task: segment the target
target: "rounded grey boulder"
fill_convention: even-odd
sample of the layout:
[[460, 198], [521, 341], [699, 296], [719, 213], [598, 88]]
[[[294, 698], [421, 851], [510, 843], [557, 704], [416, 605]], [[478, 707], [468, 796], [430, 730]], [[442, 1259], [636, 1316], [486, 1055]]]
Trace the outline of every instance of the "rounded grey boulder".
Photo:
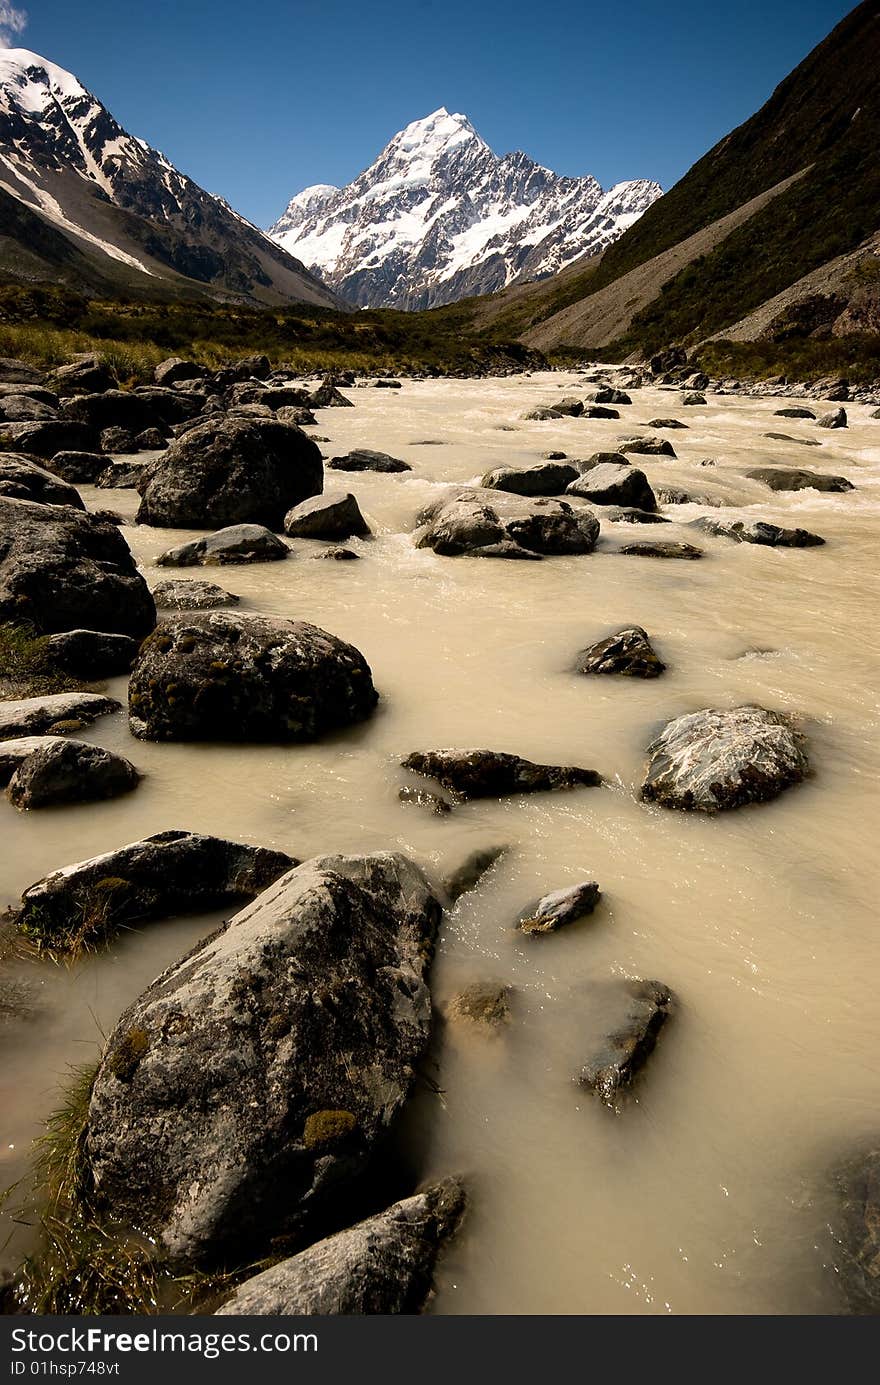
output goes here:
[[775, 798], [784, 789], [805, 779], [809, 766], [804, 737], [784, 715], [752, 704], [725, 710], [707, 709], [671, 720], [648, 748], [649, 761], [641, 793], [642, 800], [678, 810], [714, 812]]
[[230, 1254], [238, 1264], [280, 1236], [300, 1234], [337, 1200], [341, 1189], [362, 1171], [375, 1144], [404, 1103], [430, 1035], [431, 1001], [426, 981], [441, 909], [421, 872], [405, 856], [381, 853], [370, 856], [316, 858], [287, 873], [224, 926], [163, 973], [123, 1015], [109, 1039], [92, 1090], [84, 1150], [99, 1207], [152, 1236], [177, 1262], [210, 1263]]
[[162, 622], [141, 647], [128, 684], [131, 732], [140, 739], [198, 741], [307, 741], [366, 719], [379, 701], [368, 664], [357, 648], [308, 623], [218, 611]]
[[255, 523], [280, 530], [288, 509], [323, 489], [323, 466], [319, 448], [298, 428], [268, 418], [219, 418], [197, 425], [172, 442], [164, 454], [148, 466], [138, 485], [142, 499], [137, 516], [138, 522], [168, 527], [221, 527], [242, 523]]

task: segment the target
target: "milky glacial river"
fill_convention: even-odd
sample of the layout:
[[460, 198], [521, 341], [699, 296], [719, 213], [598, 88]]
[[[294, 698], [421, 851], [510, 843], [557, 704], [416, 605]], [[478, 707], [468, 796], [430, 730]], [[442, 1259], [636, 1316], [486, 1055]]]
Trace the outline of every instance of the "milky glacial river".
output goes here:
[[[406, 382], [401, 390], [353, 389], [354, 409], [322, 410], [316, 429], [328, 455], [371, 446], [407, 460], [411, 474], [326, 475], [327, 490], [354, 491], [376, 537], [351, 541], [360, 563], [310, 562], [320, 544], [297, 540], [289, 562], [178, 572], [154, 567], [155, 556], [189, 534], [130, 526], [123, 530], [151, 586], [171, 576], [208, 578], [241, 595], [240, 610], [308, 620], [352, 642], [366, 655], [382, 698], [375, 717], [349, 732], [310, 746], [153, 745], [131, 739], [123, 713], [99, 720], [83, 737], [125, 753], [147, 776], [135, 793], [113, 802], [20, 813], [2, 801], [2, 906], [49, 870], [168, 828], [186, 828], [277, 847], [296, 856], [395, 848], [442, 874], [474, 848], [504, 843], [510, 850], [445, 917], [432, 979], [438, 1014], [464, 983], [491, 978], [514, 987], [512, 1024], [495, 1039], [440, 1024], [426, 1074], [397, 1132], [402, 1161], [413, 1183], [457, 1171], [471, 1189], [470, 1215], [439, 1265], [434, 1314], [835, 1314], [843, 1309], [830, 1261], [828, 1167], [880, 1131], [880, 928], [877, 921], [880, 421], [855, 404], [845, 432], [772, 415], [786, 400], [709, 396], [708, 406], [683, 408], [678, 392], [638, 389], [619, 420], [522, 421], [524, 410], [577, 390], [576, 376], [549, 374], [498, 380]], [[679, 458], [632, 457], [655, 486], [679, 486], [732, 507], [665, 506], [674, 524], [646, 527], [605, 523], [594, 554], [519, 563], [441, 557], [411, 545], [414, 514], [448, 482], [469, 482], [496, 465], [528, 466], [550, 448], [584, 458], [658, 416], [679, 417], [689, 429], [669, 433]], [[22, 979], [37, 989], [37, 1015], [0, 1031], [0, 1182], [16, 1179], [69, 1066], [93, 1059], [123, 1006], [218, 920], [213, 916], [151, 924], [72, 966], [21, 966]], [[637, 799], [648, 741], [664, 721], [688, 711], [751, 702], [795, 714], [809, 738], [812, 777], [773, 802], [707, 818], [644, 806]], [[407, 751], [473, 745], [601, 771], [606, 788], [465, 804], [443, 819], [397, 800]], [[681, 1001], [627, 1105], [615, 1115], [572, 1081], [602, 1030], [604, 982], [620, 975], [660, 979]], [[631, 622], [644, 626], [669, 671], [656, 681], [576, 676], [570, 669], [578, 649]], [[593, 916], [554, 935], [526, 940], [511, 928], [521, 909], [543, 893], [589, 878], [599, 881], [604, 899]], [[827, 546], [796, 551], [737, 544], [684, 527], [700, 513], [797, 524], [824, 535]], [[847, 475], [857, 488], [848, 494], [774, 494], [742, 473], [770, 461]], [[706, 549], [699, 563], [621, 556], [624, 542], [684, 538]], [[86, 504], [135, 513], [135, 492], [84, 489]], [[24, 1232], [8, 1223], [0, 1232], [4, 1264], [14, 1263]], [[763, 438], [770, 430], [822, 443], [813, 447]]]

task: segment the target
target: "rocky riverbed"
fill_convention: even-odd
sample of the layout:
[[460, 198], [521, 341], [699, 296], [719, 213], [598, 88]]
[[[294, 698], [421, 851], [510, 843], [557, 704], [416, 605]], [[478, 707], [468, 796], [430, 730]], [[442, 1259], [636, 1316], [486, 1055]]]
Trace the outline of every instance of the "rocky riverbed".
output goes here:
[[[305, 429], [327, 460], [377, 452], [408, 467], [326, 468], [324, 494], [340, 501], [333, 533], [316, 520], [314, 449], [300, 448], [299, 478], [274, 509], [239, 516], [234, 485], [205, 529], [135, 524], [137, 490], [75, 483], [87, 509], [119, 512], [105, 547], [124, 539], [151, 591], [175, 580], [133, 674], [132, 736], [125, 675], [87, 685], [122, 704], [64, 734], [122, 757], [142, 776], [123, 796], [21, 810], [3, 801], [2, 905], [60, 868], [171, 830], [208, 834], [273, 853], [211, 871], [213, 898], [194, 869], [189, 914], [149, 876], [136, 900], [105, 884], [97, 951], [4, 962], [1, 998], [2, 1183], [16, 1181], [73, 1065], [101, 1063], [87, 1148], [92, 1178], [125, 1216], [147, 1195], [134, 1128], [161, 1129], [177, 1049], [149, 1045], [186, 988], [217, 996], [235, 959], [257, 973], [267, 908], [282, 938], [270, 994], [246, 1011], [260, 1028], [265, 1072], [249, 1067], [250, 1038], [221, 1045], [209, 1024], [197, 1029], [173, 1107], [199, 1129], [198, 1052], [242, 1063], [241, 1100], [287, 1102], [300, 1135], [282, 1159], [264, 1130], [242, 1136], [255, 1176], [244, 1189], [221, 1160], [211, 1168], [224, 1197], [181, 1208], [169, 1183], [146, 1229], [169, 1246], [230, 1244], [228, 1208], [242, 1219], [242, 1255], [262, 1254], [271, 1238], [262, 1207], [276, 1179], [297, 1181], [301, 1204], [271, 1230], [327, 1240], [239, 1302], [277, 1304], [285, 1283], [308, 1285], [318, 1265], [324, 1302], [341, 1311], [383, 1311], [358, 1285], [333, 1279], [341, 1247], [357, 1261], [360, 1234], [330, 1242], [362, 1216], [377, 1215], [394, 1251], [390, 1311], [414, 1311], [424, 1297], [439, 1243], [433, 1313], [835, 1313], [848, 1310], [845, 1270], [868, 1263], [842, 1219], [834, 1171], [880, 1144], [875, 840], [878, 818], [876, 540], [880, 503], [880, 422], [869, 402], [846, 403], [846, 427], [818, 426], [839, 403], [688, 391], [634, 383], [612, 372], [404, 383], [398, 388], [328, 390]], [[322, 1063], [345, 1025], [312, 1027], [299, 978], [303, 889], [320, 919], [395, 917], [396, 942], [377, 964], [405, 973], [406, 1015], [379, 999], [370, 1021], [386, 1094], [381, 1112], [359, 1048], [347, 1098], [319, 1065], [306, 1077], [285, 1049], [286, 1036], [320, 1035]], [[418, 864], [428, 884], [382, 889], [356, 905], [327, 858], [391, 852]], [[143, 451], [114, 460], [153, 468], [143, 520], [173, 513], [177, 489], [198, 472], [198, 441]], [[238, 532], [220, 544], [240, 560], [173, 569], [158, 559], [242, 518], [269, 524], [289, 550], [267, 561], [267, 539]], [[321, 1220], [325, 1182], [359, 1173], [372, 1152], [372, 1184], [341, 1227]], [[112, 425], [145, 432], [152, 418], [103, 389], [105, 405], [77, 406], [79, 432]], [[46, 502], [14, 467], [3, 471], [34, 527]], [[132, 613], [117, 631], [141, 637], [143, 595], [113, 569]], [[35, 1233], [10, 1219], [2, 1267], [15, 1267]], [[377, 958], [339, 950], [332, 973], [364, 980]], [[185, 1125], [158, 1162], [189, 1178]], [[203, 690], [216, 740], [193, 738], [191, 703]], [[47, 737], [55, 724], [7, 716], [4, 736]], [[187, 625], [176, 583], [190, 582], [206, 607]], [[451, 889], [449, 879], [475, 851], [490, 867]], [[266, 388], [234, 383], [244, 420]], [[493, 751], [528, 762], [445, 757], [447, 749]], [[233, 915], [235, 923], [187, 964], [179, 959]], [[185, 694], [180, 657], [198, 660], [199, 688]], [[263, 407], [293, 410], [296, 381]], [[29, 932], [46, 949], [50, 923], [44, 909]], [[239, 599], [214, 610], [208, 580]], [[436, 1016], [428, 1039], [425, 976]], [[312, 561], [344, 549], [358, 561]], [[817, 417], [776, 416], [801, 404]], [[306, 716], [316, 699], [334, 718]]]

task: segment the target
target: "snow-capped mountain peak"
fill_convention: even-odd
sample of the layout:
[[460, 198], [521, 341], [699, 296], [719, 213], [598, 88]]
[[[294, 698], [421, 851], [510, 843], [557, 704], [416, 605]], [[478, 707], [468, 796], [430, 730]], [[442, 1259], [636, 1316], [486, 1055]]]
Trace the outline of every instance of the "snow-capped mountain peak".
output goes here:
[[317, 184], [295, 195], [269, 234], [347, 298], [364, 306], [422, 308], [501, 288], [515, 279], [541, 279], [581, 256], [600, 250], [616, 238], [662, 193], [658, 184], [645, 180], [622, 183], [605, 192], [593, 177], [561, 177], [518, 151], [497, 158], [465, 115], [441, 107], [396, 133], [372, 164], [345, 188]]

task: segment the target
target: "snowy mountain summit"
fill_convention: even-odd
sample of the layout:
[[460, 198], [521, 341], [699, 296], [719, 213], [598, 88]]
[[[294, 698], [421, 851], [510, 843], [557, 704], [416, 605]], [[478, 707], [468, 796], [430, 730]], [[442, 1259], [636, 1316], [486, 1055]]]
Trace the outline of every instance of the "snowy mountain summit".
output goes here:
[[534, 280], [549, 276], [576, 259], [599, 251], [616, 239], [663, 193], [656, 181], [640, 180], [619, 183], [606, 192], [592, 176], [564, 177], [546, 169], [520, 151], [497, 157], [463, 114], [452, 114], [443, 107], [397, 133], [371, 166], [345, 188], [317, 184], [297, 194], [268, 234], [348, 300], [363, 306], [420, 309], [503, 288], [515, 280]]

